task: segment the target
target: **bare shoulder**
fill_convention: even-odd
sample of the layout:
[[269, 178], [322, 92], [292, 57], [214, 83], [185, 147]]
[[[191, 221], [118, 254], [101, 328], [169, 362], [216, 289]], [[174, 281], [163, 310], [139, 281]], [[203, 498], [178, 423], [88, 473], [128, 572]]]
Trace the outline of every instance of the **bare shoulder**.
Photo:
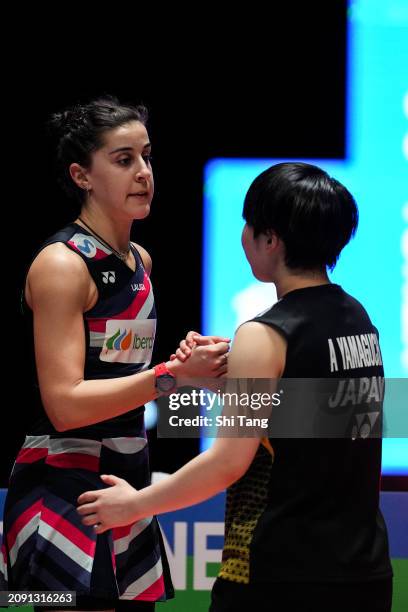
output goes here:
[[274, 343], [287, 343], [283, 335], [275, 328], [269, 325], [255, 321], [248, 321], [240, 326], [237, 330], [235, 335], [235, 339], [239, 339], [241, 342], [252, 341], [251, 343], [256, 343], [267, 344], [271, 342]]
[[286, 351], [287, 343], [284, 337], [274, 328], [259, 322], [250, 321], [240, 326], [235, 335], [229, 359], [229, 363], [228, 372], [234, 376], [253, 377], [279, 377], [283, 373], [286, 357]]
[[26, 284], [26, 299], [31, 308], [37, 303], [52, 296], [54, 300], [59, 300], [69, 299], [82, 302], [86, 305], [90, 293], [92, 280], [88, 272], [85, 262], [77, 255], [62, 243], [54, 243], [44, 248], [33, 261], [28, 272]]
[[148, 275], [150, 275], [152, 267], [152, 260], [149, 254], [146, 249], [140, 245], [134, 242], [132, 242], [133, 246], [137, 249], [142, 259], [144, 267]]

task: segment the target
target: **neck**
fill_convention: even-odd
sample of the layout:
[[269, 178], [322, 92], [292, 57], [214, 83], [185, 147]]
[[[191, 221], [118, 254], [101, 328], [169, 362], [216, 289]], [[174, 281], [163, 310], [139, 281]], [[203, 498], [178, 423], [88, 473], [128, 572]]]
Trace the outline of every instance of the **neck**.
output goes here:
[[326, 271], [308, 272], [297, 273], [293, 272], [287, 273], [279, 278], [273, 279], [276, 287], [277, 295], [279, 299], [291, 291], [304, 288], [317, 286], [321, 285], [330, 284], [331, 282], [327, 275]]
[[[129, 250], [130, 232], [133, 221], [125, 220], [120, 220], [112, 218], [106, 211], [100, 209], [96, 210], [89, 204], [82, 208], [80, 215], [81, 219], [115, 249], [120, 252], [125, 252]], [[81, 224], [81, 220], [77, 218], [76, 222]]]

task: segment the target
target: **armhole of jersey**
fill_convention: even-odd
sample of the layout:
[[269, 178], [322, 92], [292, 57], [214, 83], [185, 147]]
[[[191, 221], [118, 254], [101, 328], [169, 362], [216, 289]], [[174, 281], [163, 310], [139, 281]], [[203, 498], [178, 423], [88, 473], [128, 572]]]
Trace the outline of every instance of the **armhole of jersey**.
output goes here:
[[21, 292], [21, 301], [20, 299], [21, 313], [24, 315], [28, 313], [32, 313], [31, 307], [29, 306], [25, 297], [25, 292], [27, 280], [28, 275], [32, 265], [37, 257], [45, 248], [51, 244], [54, 244], [54, 242], [44, 242], [40, 247], [35, 253], [32, 257], [29, 264], [27, 265], [23, 280]]
[[266, 320], [261, 317], [257, 317], [247, 322], [254, 322], [261, 323], [268, 326], [272, 328], [280, 334], [287, 343], [288, 343], [289, 339], [289, 336], [287, 332], [281, 327], [277, 324], [271, 321]]
[[135, 243], [131, 241], [131, 244], [134, 255], [136, 256], [137, 262], [140, 266], [140, 262], [142, 265], [144, 270], [148, 276], [150, 276], [149, 275], [146, 270], [146, 265], [141, 254], [140, 253]]
[[[23, 281], [23, 286], [21, 292], [20, 308], [23, 315], [27, 313], [32, 313], [31, 307], [29, 306], [25, 297], [25, 291], [27, 280], [28, 274], [33, 263], [39, 254], [47, 247], [53, 244], [59, 243], [63, 244], [72, 252], [76, 254], [83, 260], [86, 265], [86, 262], [79, 252], [68, 243], [63, 240], [56, 240], [44, 243], [36, 252], [32, 258], [26, 270]], [[89, 270], [88, 265], [87, 268], [89, 276], [94, 280]], [[84, 315], [95, 307], [94, 306], [83, 313]], [[98, 300], [99, 298], [99, 291], [98, 293]]]
[[90, 268], [87, 263], [87, 259], [76, 249], [68, 243], [63, 241], [59, 241], [66, 245], [69, 250], [79, 256], [84, 263], [87, 269], [88, 275], [95, 285], [97, 293], [97, 299], [94, 305], [87, 309], [83, 311], [83, 316], [85, 329], [87, 337], [87, 341], [86, 346], [89, 347], [88, 339], [89, 341], [89, 333], [88, 324], [86, 320], [86, 315], [90, 313], [95, 308], [99, 301], [100, 295], [96, 276], [93, 275]]

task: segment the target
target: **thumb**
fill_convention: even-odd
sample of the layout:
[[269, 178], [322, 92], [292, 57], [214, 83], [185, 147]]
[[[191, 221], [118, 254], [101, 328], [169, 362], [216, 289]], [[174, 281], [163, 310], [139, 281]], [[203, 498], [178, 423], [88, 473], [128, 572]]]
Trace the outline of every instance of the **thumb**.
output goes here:
[[211, 337], [203, 336], [199, 335], [201, 336], [194, 336], [193, 339], [194, 343], [195, 343], [199, 346], [205, 346], [213, 344], [213, 341]]
[[202, 346], [216, 344], [220, 342], [230, 343], [231, 339], [226, 337], [216, 336], [203, 336], [199, 335], [201, 336], [194, 336], [193, 339], [196, 343], [197, 345]]
[[194, 338], [197, 337], [201, 337], [201, 335], [199, 332], [193, 331], [189, 331], [185, 339], [187, 344], [190, 348], [193, 348], [192, 344], [193, 345], [195, 341]]
[[103, 482], [108, 485], [113, 486], [120, 483], [121, 481], [122, 480], [114, 475], [101, 475], [100, 477]]

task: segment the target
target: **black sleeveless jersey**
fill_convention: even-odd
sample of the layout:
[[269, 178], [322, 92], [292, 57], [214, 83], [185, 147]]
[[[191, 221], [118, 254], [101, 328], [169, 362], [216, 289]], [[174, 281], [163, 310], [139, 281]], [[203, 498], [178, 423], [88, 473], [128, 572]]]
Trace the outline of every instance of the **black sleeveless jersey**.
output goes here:
[[[302, 439], [271, 438], [262, 444], [246, 474], [227, 491], [225, 544], [220, 578], [243, 583], [280, 581], [351, 582], [385, 578], [391, 575], [386, 528], [379, 507], [379, 486], [381, 463], [381, 438], [364, 439], [351, 436], [342, 438]], [[281, 379], [331, 379], [342, 388], [342, 380], [363, 377], [367, 385], [381, 386], [384, 376], [377, 331], [362, 305], [334, 283], [295, 290], [288, 293], [270, 309], [253, 320], [275, 328], [287, 341], [286, 365]]]
[[[132, 270], [111, 251], [80, 225], [71, 223], [48, 239], [37, 253], [50, 244], [61, 242], [83, 259], [98, 290], [98, 298], [96, 304], [83, 315], [86, 349], [84, 379], [105, 379], [130, 375], [148, 368], [151, 360], [156, 328], [156, 315], [152, 285], [143, 265], [140, 255], [133, 245], [132, 250], [136, 263], [136, 270]], [[85, 437], [122, 435], [123, 429], [126, 425], [136, 425], [138, 420], [143, 420], [143, 408], [140, 407], [125, 414], [103, 422], [69, 431], [76, 437]], [[26, 411], [29, 415], [28, 433], [32, 435], [54, 434], [58, 435], [48, 418], [42, 405], [36, 373], [34, 373], [34, 393], [31, 393], [30, 403]], [[23, 310], [28, 318], [28, 332], [33, 343], [32, 312], [23, 298]]]

